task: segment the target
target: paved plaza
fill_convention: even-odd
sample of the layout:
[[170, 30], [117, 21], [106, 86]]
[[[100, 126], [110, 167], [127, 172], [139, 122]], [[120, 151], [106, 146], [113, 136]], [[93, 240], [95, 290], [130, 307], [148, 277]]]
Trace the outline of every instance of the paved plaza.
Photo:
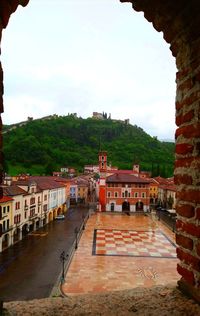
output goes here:
[[90, 217], [80, 240], [78, 248], [75, 253], [65, 279], [62, 289], [65, 295], [72, 295], [130, 289], [137, 287], [150, 287], [154, 285], [165, 285], [171, 283], [176, 283], [180, 277], [175, 269], [178, 261], [176, 257], [175, 236], [166, 226], [151, 216], [137, 215], [128, 216], [124, 214], [116, 214], [96, 213]]

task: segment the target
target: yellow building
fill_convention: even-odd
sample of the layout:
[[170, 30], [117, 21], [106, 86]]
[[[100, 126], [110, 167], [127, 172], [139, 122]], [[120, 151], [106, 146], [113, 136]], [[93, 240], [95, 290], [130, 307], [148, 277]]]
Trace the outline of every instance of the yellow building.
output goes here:
[[151, 178], [150, 181], [150, 204], [153, 205], [151, 204], [155, 205], [157, 203], [158, 197], [158, 190], [159, 184], [155, 179]]
[[78, 202], [83, 202], [83, 203], [87, 202], [88, 196], [88, 184], [84, 183], [80, 183], [79, 185], [78, 183]]
[[0, 198], [0, 252], [9, 247], [13, 243], [12, 238], [12, 224], [13, 226], [12, 219], [12, 205], [13, 199], [7, 196], [2, 196], [4, 197]]

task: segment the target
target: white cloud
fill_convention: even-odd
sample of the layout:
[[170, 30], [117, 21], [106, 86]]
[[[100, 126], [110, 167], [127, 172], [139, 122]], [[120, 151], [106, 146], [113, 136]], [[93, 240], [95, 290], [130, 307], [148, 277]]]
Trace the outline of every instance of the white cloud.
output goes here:
[[150, 23], [145, 20], [141, 13], [137, 13], [133, 11], [130, 4], [122, 4], [112, 0], [65, 1], [47, 0], [40, 1], [32, 0], [26, 8], [21, 8], [12, 16], [8, 27], [4, 32], [2, 47], [2, 56], [5, 75], [5, 113], [3, 117], [5, 123], [24, 120], [27, 116], [40, 117], [54, 113], [65, 115], [69, 112], [76, 112], [83, 117], [89, 117], [93, 111], [105, 111], [112, 114], [112, 118], [130, 118], [132, 123], [140, 126], [151, 135], [156, 135], [160, 138], [173, 138], [175, 127], [174, 121], [175, 87], [175, 62], [169, 51], [169, 47], [162, 38], [162, 34], [156, 32]]

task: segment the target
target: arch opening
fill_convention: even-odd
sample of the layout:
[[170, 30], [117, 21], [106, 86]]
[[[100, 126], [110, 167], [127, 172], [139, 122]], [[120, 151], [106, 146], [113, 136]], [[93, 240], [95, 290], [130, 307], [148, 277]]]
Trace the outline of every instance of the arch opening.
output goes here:
[[[178, 215], [177, 230], [177, 240], [180, 263], [178, 266], [178, 271], [182, 278], [178, 285], [186, 288], [196, 299], [200, 301], [199, 290], [200, 278], [200, 274], [191, 264], [190, 260], [186, 263], [183, 259], [184, 254], [190, 252], [198, 261], [200, 256], [199, 243], [199, 238], [193, 233], [199, 231], [199, 189], [198, 184], [200, 159], [199, 158], [199, 127], [200, 125], [198, 113], [199, 77], [199, 55], [198, 51], [199, 39], [198, 23], [199, 19], [199, 12], [195, 1], [189, 2], [176, 2], [172, 3], [168, 1], [151, 1], [151, 5], [143, 1], [129, 1], [121, 0], [121, 2], [131, 2], [135, 11], [143, 11], [146, 19], [153, 23], [154, 28], [159, 31], [163, 31], [165, 40], [171, 44], [171, 50], [176, 59], [178, 69], [177, 78], [176, 120], [178, 127], [176, 134], [176, 150], [175, 179], [177, 186], [177, 211]], [[10, 15], [16, 8], [18, 3], [27, 4], [28, 0], [22, 1], [13, 1], [14, 5], [9, 8], [7, 14], [3, 11], [2, 20], [2, 26], [6, 27]], [[188, 234], [191, 241], [191, 245], [189, 251], [183, 240]], [[0, 68], [1, 76], [1, 86], [3, 86], [3, 80], [2, 71]], [[3, 100], [1, 100], [0, 109], [3, 113]], [[193, 225], [194, 230], [191, 230], [189, 225]], [[188, 225], [188, 217], [192, 223]], [[1, 87], [1, 96], [4, 90]], [[191, 14], [185, 14], [187, 12]]]

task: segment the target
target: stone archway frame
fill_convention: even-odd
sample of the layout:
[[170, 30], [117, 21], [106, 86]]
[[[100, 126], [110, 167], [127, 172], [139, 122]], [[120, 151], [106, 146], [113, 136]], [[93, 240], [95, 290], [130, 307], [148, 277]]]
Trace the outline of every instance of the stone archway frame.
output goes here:
[[48, 222], [49, 224], [52, 220], [53, 222], [54, 217], [53, 216], [53, 211], [50, 211], [48, 214]]
[[[123, 201], [122, 204], [122, 212], [130, 212], [130, 202], [128, 201]], [[125, 207], [125, 204], [127, 208], [123, 208]]]
[[135, 205], [135, 211], [138, 212], [144, 212], [144, 203], [141, 201], [137, 201]]
[[[8, 248], [11, 244], [11, 232], [6, 232], [8, 233], [3, 234], [1, 239], [3, 240], [1, 240], [2, 244], [2, 250], [4, 250]], [[3, 247], [5, 242], [7, 242], [6, 247]]]
[[116, 203], [115, 202], [111, 202], [110, 205], [110, 211], [113, 212], [114, 212], [116, 207]]
[[22, 230], [18, 227], [16, 227], [12, 232], [12, 244], [19, 242], [21, 239]]
[[[176, 77], [177, 86], [176, 103], [176, 123], [178, 127], [176, 131], [176, 150], [175, 175], [175, 182], [177, 186], [177, 205], [176, 209], [178, 215], [176, 241], [178, 245], [177, 254], [180, 261], [177, 268], [179, 273], [182, 277], [179, 283], [180, 288], [188, 292], [200, 302], [200, 227], [199, 223], [200, 217], [200, 190], [199, 185], [200, 163], [200, 112], [199, 108], [200, 98], [200, 36], [199, 19], [200, 11], [199, 0], [165, 0], [120, 0], [118, 1], [132, 3], [134, 11], [140, 11], [144, 12], [144, 17], [151, 23], [158, 32], [162, 31], [165, 41], [170, 44], [171, 53], [176, 59], [176, 63], [178, 70]], [[10, 15], [16, 10], [19, 4], [23, 6], [27, 5], [30, 0], [1, 0], [0, 9], [0, 37], [3, 28], [7, 26]], [[3, 113], [3, 72], [0, 64], [0, 113]], [[1, 139], [0, 156], [1, 166], [3, 161], [2, 146], [2, 137]]]
[[57, 215], [60, 215], [64, 213], [64, 212], [60, 206], [57, 210]]

